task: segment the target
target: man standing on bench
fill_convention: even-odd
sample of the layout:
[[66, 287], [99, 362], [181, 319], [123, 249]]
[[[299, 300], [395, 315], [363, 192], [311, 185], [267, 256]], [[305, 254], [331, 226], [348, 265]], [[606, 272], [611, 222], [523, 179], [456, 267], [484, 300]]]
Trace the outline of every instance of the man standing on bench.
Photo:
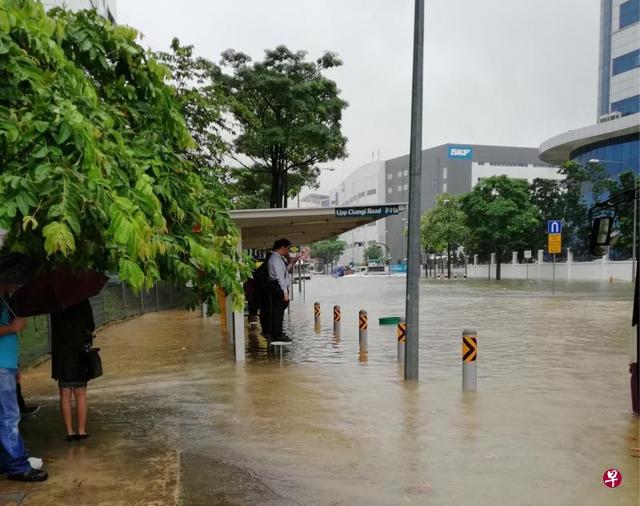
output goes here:
[[283, 238], [276, 241], [273, 246], [273, 251], [268, 260], [268, 270], [269, 276], [268, 291], [271, 299], [270, 332], [272, 341], [291, 341], [291, 339], [283, 334], [283, 322], [284, 312], [289, 303], [289, 296], [288, 289], [290, 285], [290, 276], [288, 268], [287, 258], [291, 244], [289, 240]]

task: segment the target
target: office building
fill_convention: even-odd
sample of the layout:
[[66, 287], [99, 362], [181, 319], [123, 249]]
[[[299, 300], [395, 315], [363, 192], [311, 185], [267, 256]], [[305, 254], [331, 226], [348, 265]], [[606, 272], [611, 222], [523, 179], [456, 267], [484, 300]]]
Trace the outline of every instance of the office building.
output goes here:
[[[483, 178], [498, 175], [503, 175], [532, 182], [534, 178], [561, 179], [556, 167], [539, 161], [537, 149], [532, 148], [449, 144], [445, 144], [422, 151], [421, 214], [433, 207], [438, 194], [447, 193], [456, 195], [468, 192]], [[341, 207], [408, 202], [409, 174], [409, 156], [405, 155], [391, 160], [372, 162], [358, 168], [330, 193], [330, 205]], [[340, 264], [361, 263], [364, 259], [364, 252], [369, 244], [380, 243], [393, 264], [403, 261], [407, 255], [404, 231], [406, 227], [407, 213], [400, 214], [341, 235], [340, 239], [348, 243], [347, 249], [340, 259]]]
[[557, 163], [573, 160], [584, 165], [595, 159], [608, 171], [610, 177], [615, 178], [622, 172], [632, 170], [637, 172], [640, 165], [640, 0], [601, 0], [600, 46], [598, 90], [597, 102], [598, 106], [597, 123], [552, 137], [540, 145], [540, 158], [546, 162]]

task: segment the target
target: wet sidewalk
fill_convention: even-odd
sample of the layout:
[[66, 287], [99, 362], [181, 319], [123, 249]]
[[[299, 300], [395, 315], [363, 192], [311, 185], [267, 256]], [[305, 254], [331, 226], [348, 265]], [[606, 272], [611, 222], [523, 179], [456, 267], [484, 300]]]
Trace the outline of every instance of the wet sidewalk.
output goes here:
[[[30, 486], [0, 479], [0, 494], [25, 494], [22, 505], [121, 505], [307, 504], [562, 505], [638, 505], [638, 461], [630, 452], [638, 443], [638, 419], [630, 414], [628, 384], [628, 293], [607, 286], [548, 297], [543, 285], [423, 284], [421, 383], [417, 386], [405, 385], [396, 362], [393, 330], [376, 325], [377, 317], [401, 312], [403, 279], [334, 279], [318, 277], [307, 285], [307, 302], [293, 301], [289, 328], [295, 341], [281, 363], [255, 333], [247, 338], [248, 356], [246, 367], [235, 367], [231, 344], [220, 336], [217, 320], [182, 311], [155, 312], [101, 331], [97, 344], [102, 348], [105, 376], [89, 385], [89, 439], [81, 443], [66, 443], [48, 363], [28, 373], [23, 381], [26, 400], [42, 404], [41, 412], [22, 423], [24, 437], [34, 456], [44, 456], [51, 480]], [[460, 331], [465, 326], [475, 326], [479, 333], [478, 393], [460, 391]], [[357, 310], [362, 306], [370, 312], [369, 360], [362, 362], [357, 349]], [[612, 490], [602, 486], [602, 473], [611, 466], [623, 471], [623, 486]], [[333, 303], [343, 306], [342, 336], [331, 334], [329, 308]], [[313, 331], [313, 301], [323, 303], [323, 329]]]

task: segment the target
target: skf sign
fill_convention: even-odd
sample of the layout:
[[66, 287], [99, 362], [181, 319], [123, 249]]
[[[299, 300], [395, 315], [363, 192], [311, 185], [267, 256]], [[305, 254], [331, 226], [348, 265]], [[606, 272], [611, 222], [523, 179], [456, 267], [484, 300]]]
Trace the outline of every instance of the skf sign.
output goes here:
[[473, 155], [473, 148], [466, 146], [450, 146], [448, 152], [448, 159], [462, 159], [467, 160], [472, 159]]

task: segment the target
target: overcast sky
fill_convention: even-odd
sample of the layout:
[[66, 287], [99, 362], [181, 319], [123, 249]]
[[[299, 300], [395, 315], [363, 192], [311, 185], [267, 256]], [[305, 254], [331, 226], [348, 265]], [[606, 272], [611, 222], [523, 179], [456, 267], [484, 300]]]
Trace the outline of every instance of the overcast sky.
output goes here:
[[[538, 147], [548, 137], [595, 122], [600, 0], [426, 0], [423, 149], [445, 143], [468, 143]], [[343, 117], [343, 132], [348, 138], [349, 159], [329, 164], [339, 170], [322, 173], [322, 190], [327, 191], [360, 165], [372, 160], [372, 152], [386, 160], [409, 152], [409, 143], [414, 1], [405, 0], [117, 0], [117, 22], [133, 26], [144, 34], [143, 45], [156, 49], [167, 49], [172, 36], [178, 36], [183, 44], [194, 44], [197, 54], [218, 62], [221, 51], [232, 47], [260, 60], [264, 49], [283, 44], [294, 50], [305, 49], [314, 60], [326, 50], [337, 52], [343, 60], [343, 66], [327, 74], [336, 81], [349, 105]]]

